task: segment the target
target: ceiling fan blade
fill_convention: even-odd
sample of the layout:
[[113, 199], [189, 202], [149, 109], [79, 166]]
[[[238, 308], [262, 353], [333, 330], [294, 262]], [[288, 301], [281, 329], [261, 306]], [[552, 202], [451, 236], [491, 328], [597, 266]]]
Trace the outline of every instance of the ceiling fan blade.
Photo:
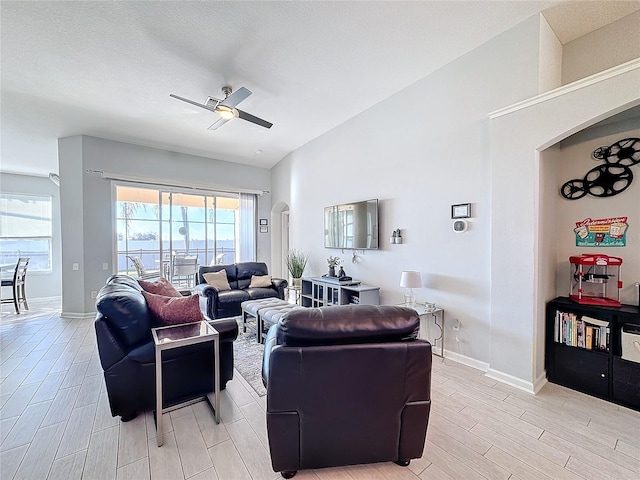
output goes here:
[[222, 104], [231, 108], [235, 107], [253, 93], [245, 87], [241, 87], [232, 93], [226, 98], [220, 102]]
[[238, 109], [236, 109], [238, 113], [238, 117], [242, 119], [263, 127], [267, 128], [267, 129], [271, 128], [273, 124], [267, 121], [260, 118]]
[[215, 106], [210, 106], [196, 102], [192, 100], [185, 98], [172, 94], [169, 96], [185, 102], [205, 109], [214, 112], [216, 112]]
[[231, 119], [225, 119], [221, 117], [218, 120], [208, 127], [208, 130], [215, 130], [229, 121]]

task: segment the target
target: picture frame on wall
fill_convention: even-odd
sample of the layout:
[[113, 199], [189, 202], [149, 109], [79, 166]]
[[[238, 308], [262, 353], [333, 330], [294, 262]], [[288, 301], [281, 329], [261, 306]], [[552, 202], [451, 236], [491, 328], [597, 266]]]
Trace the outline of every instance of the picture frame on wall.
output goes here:
[[456, 204], [451, 206], [451, 219], [470, 218], [471, 216], [471, 203], [465, 203], [463, 204]]
[[260, 226], [264, 226], [268, 225], [268, 220], [266, 219], [259, 219], [259, 224]]
[[260, 233], [268, 233], [268, 226], [260, 226]]

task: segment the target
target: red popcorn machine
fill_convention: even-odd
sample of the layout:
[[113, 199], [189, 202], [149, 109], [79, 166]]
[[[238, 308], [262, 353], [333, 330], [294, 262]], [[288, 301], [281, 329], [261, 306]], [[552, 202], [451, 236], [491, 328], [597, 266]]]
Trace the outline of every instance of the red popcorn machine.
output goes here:
[[608, 306], [621, 306], [620, 299], [620, 292], [622, 285], [620, 274], [623, 259], [602, 254], [584, 254], [570, 257], [570, 293], [569, 298], [581, 304]]

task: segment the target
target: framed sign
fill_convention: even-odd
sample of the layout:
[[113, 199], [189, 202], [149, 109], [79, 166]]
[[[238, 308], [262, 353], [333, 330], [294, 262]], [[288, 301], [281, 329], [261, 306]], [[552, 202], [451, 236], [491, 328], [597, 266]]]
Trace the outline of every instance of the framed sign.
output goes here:
[[451, 206], [451, 219], [467, 218], [471, 218], [471, 203], [466, 203], [464, 204], [456, 204]]
[[595, 219], [587, 218], [575, 223], [574, 231], [576, 238], [576, 247], [622, 247], [626, 246], [626, 234], [628, 227], [628, 218], [625, 216]]

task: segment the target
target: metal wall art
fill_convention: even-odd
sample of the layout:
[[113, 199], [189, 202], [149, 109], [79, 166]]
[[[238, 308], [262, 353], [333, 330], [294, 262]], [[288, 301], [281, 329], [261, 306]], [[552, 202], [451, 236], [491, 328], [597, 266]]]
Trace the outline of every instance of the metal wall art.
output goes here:
[[573, 179], [564, 183], [561, 188], [561, 194], [565, 199], [576, 200], [589, 194], [596, 197], [608, 197], [616, 195], [628, 188], [633, 180], [633, 173], [629, 167], [640, 163], [640, 138], [627, 138], [618, 141], [609, 146], [598, 147], [593, 153], [592, 158], [606, 162], [589, 170], [583, 179]]

